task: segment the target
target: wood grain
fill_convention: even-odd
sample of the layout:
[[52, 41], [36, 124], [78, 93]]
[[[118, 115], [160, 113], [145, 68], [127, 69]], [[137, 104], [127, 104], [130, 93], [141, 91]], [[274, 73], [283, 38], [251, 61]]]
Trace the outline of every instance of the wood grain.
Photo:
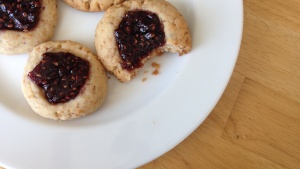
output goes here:
[[157, 159], [139, 168], [141, 169], [176, 169], [221, 168], [254, 169], [252, 168], [275, 169], [288, 168], [293, 169], [300, 168], [300, 0], [244, 0], [244, 30], [242, 43], [240, 52], [234, 72], [228, 86], [219, 102], [204, 123], [184, 141], [169, 152]]

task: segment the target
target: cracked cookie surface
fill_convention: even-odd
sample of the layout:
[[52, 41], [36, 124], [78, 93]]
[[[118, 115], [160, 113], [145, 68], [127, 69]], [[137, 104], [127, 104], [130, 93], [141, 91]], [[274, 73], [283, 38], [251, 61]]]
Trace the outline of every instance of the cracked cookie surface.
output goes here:
[[110, 7], [114, 5], [116, 5], [125, 1], [127, 0], [63, 0], [65, 3], [74, 8], [78, 10], [84, 11], [87, 12], [93, 12], [104, 11], [108, 9]]

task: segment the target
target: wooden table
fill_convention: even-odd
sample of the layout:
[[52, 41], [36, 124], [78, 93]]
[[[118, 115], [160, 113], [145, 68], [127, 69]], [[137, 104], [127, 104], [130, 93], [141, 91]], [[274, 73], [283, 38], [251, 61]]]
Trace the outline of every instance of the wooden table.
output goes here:
[[210, 115], [202, 125], [185, 140], [172, 150], [156, 160], [145, 165], [139, 169], [197, 169], [201, 168], [206, 169], [232, 168], [243, 169], [247, 168], [251, 169], [282, 168], [300, 169], [300, 0], [244, 0], [244, 30], [241, 48], [238, 60], [233, 75], [225, 92], [220, 100]]
[[269, 168], [283, 168], [300, 169], [300, 0], [244, 0], [244, 11], [245, 17], [243, 38], [239, 57], [233, 75], [225, 92], [213, 111], [203, 124], [185, 140], [172, 150], [156, 160], [139, 168], [141, 169], [185, 169], [189, 168], [196, 169], [223, 168], [252, 169], [260, 168], [264, 169]]

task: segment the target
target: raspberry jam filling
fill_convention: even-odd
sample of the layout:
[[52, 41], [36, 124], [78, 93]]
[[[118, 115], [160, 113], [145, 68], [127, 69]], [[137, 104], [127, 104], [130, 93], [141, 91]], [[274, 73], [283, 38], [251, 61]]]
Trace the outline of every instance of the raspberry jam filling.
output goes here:
[[89, 66], [90, 66], [88, 62], [70, 53], [66, 53], [62, 52], [58, 53], [52, 53], [48, 52], [43, 54], [42, 57], [43, 57], [41, 61], [28, 75], [31, 80], [44, 89], [46, 97], [49, 103], [53, 104], [60, 103], [64, 103], [69, 101], [77, 96], [88, 78], [89, 74]]
[[122, 60], [121, 64], [123, 69], [130, 71], [143, 66], [141, 60], [149, 55], [151, 51], [158, 48], [162, 46], [166, 43], [165, 39], [165, 35], [163, 27], [157, 15], [154, 13], [147, 11], [128, 11], [123, 18], [119, 26], [115, 31], [115, 36], [120, 55]]
[[0, 30], [8, 30], [27, 31], [31, 30], [36, 27], [37, 24], [39, 20], [39, 16], [41, 9], [41, 4], [40, 0], [0, 0]]

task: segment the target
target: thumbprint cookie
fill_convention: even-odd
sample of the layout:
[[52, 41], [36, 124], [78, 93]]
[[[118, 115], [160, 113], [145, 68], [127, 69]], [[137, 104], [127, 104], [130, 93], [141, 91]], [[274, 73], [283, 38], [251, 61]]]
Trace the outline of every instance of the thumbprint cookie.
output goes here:
[[100, 107], [105, 99], [107, 92], [107, 78], [105, 70], [98, 58], [90, 49], [76, 42], [70, 41], [50, 41], [41, 44], [33, 49], [28, 58], [24, 71], [22, 79], [22, 91], [27, 101], [33, 110], [38, 114], [46, 118], [57, 120], [65, 120], [77, 118], [93, 113]]
[[174, 6], [165, 0], [130, 0], [111, 7], [107, 10], [97, 26], [95, 36], [95, 44], [98, 56], [106, 69], [122, 82], [127, 82], [131, 80], [143, 66], [146, 61], [152, 57], [163, 54], [165, 52], [173, 52], [182, 55], [190, 52], [192, 45], [191, 37], [187, 23], [184, 18]]
[[57, 23], [57, 0], [0, 0], [0, 53], [9, 55], [18, 54], [29, 52], [36, 46], [42, 43], [51, 39], [54, 33], [55, 27]]

